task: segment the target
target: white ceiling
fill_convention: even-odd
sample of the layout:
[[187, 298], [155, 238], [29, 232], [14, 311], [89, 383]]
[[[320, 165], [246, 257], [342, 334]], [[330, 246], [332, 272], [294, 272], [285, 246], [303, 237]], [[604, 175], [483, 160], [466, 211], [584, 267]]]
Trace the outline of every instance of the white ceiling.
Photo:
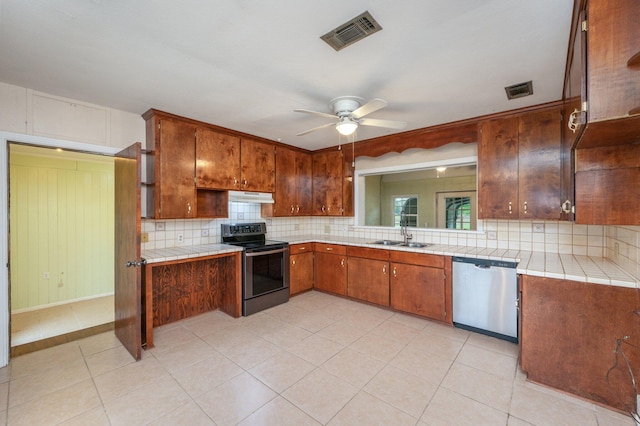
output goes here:
[[[180, 0], [0, 0], [0, 81], [139, 114], [151, 107], [308, 149], [338, 145], [338, 133], [330, 127], [300, 137], [295, 134], [326, 123], [326, 118], [293, 112], [297, 107], [330, 113], [329, 99], [345, 95], [385, 99], [389, 105], [367, 117], [406, 121], [409, 130], [561, 99], [573, 0], [333, 0], [313, 1], [291, 0]], [[367, 9], [384, 29], [336, 53], [319, 37]], [[534, 95], [508, 102], [504, 87], [533, 79]], [[397, 132], [379, 128], [359, 126], [357, 141]]]

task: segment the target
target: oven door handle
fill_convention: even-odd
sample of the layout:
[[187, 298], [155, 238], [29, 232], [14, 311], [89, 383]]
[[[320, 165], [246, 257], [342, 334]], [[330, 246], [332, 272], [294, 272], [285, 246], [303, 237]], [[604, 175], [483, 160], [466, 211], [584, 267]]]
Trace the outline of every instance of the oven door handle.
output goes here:
[[277, 249], [265, 251], [247, 252], [245, 252], [245, 256], [248, 257], [253, 257], [257, 256], [275, 254], [284, 252], [288, 250], [288, 247]]

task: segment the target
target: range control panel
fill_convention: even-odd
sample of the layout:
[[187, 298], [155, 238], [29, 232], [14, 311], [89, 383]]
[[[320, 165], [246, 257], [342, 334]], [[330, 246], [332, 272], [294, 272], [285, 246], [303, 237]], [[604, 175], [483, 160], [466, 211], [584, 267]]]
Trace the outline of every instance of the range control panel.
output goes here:
[[263, 223], [256, 223], [234, 224], [222, 224], [221, 229], [223, 237], [237, 236], [242, 235], [259, 235], [266, 234], [266, 223], [262, 222]]

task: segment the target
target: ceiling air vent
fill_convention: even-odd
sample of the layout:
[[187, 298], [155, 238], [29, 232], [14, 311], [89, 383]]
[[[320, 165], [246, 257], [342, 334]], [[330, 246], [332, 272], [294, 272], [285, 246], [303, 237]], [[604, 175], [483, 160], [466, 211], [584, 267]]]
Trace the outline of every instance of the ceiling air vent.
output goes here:
[[510, 100], [526, 96], [533, 94], [532, 81], [529, 81], [505, 87], [505, 89], [508, 99]]
[[364, 13], [339, 26], [321, 37], [324, 41], [337, 51], [342, 49], [382, 29], [382, 28], [367, 10]]

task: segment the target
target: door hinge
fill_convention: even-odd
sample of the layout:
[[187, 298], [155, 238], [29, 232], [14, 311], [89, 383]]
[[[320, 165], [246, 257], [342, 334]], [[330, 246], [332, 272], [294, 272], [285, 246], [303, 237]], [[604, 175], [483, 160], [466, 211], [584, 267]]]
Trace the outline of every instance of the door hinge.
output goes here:
[[586, 32], [588, 31], [588, 20], [583, 20], [581, 23], [581, 31]]

